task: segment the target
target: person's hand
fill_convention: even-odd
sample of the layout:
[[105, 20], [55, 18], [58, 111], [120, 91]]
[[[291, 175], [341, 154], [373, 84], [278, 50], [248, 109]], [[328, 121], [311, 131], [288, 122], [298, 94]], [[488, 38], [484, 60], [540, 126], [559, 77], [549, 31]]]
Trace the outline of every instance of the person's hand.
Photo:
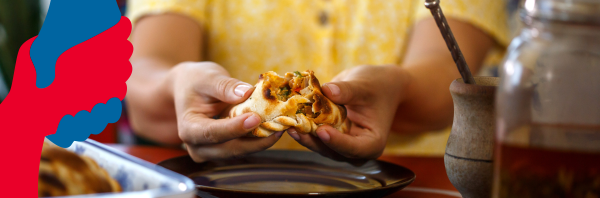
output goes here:
[[383, 153], [388, 135], [397, 107], [402, 99], [403, 93], [409, 78], [407, 73], [398, 66], [361, 66], [343, 72], [337, 76], [329, 83], [325, 83], [322, 88], [324, 94], [335, 103], [345, 105], [348, 111], [348, 118], [353, 122], [348, 134], [343, 134], [331, 126], [323, 125], [317, 129], [318, 138], [308, 134], [297, 133], [294, 129], [287, 130], [289, 134], [301, 144], [310, 149], [332, 159], [346, 161], [352, 159], [375, 159]]
[[267, 138], [260, 138], [244, 137], [247, 133], [257, 127], [262, 119], [255, 113], [247, 113], [233, 118], [223, 119], [213, 119], [220, 115], [233, 104], [241, 103], [251, 95], [253, 89], [251, 85], [230, 77], [227, 71], [217, 64], [208, 62], [187, 62], [178, 64], [172, 71], [171, 76], [173, 80], [172, 89], [177, 119], [179, 137], [183, 140], [189, 153], [194, 161], [199, 162], [214, 159], [237, 157], [264, 150], [272, 146], [281, 136], [283, 132], [279, 132]]

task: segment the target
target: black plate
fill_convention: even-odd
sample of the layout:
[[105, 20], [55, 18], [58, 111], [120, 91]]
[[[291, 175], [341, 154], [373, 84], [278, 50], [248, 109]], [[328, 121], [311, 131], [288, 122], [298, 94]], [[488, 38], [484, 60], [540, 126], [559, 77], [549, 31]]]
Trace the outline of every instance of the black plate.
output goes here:
[[352, 165], [348, 163], [331, 160], [313, 152], [297, 151], [269, 150], [256, 153], [243, 158], [212, 161], [201, 163], [196, 163], [188, 156], [179, 157], [166, 160], [157, 164], [166, 168], [189, 177], [195, 182], [200, 196], [207, 198], [217, 197], [221, 198], [230, 197], [323, 197], [383, 197], [399, 190], [413, 182], [416, 176], [412, 171], [404, 167], [382, 161], [372, 160], [360, 165]]

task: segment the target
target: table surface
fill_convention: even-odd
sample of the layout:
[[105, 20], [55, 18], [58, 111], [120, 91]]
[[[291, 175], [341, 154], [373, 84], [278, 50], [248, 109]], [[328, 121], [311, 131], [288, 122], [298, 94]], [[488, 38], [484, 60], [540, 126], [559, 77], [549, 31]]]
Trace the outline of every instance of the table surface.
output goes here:
[[[457, 190], [451, 184], [446, 174], [443, 157], [396, 156], [384, 155], [378, 159], [403, 166], [413, 171], [416, 175], [415, 181], [410, 185], [402, 190], [386, 197], [389, 198], [405, 198], [409, 197], [414, 198], [448, 198], [461, 197]], [[167, 159], [188, 154], [183, 150], [143, 146], [130, 146], [115, 144], [107, 144], [111, 147], [155, 164]]]

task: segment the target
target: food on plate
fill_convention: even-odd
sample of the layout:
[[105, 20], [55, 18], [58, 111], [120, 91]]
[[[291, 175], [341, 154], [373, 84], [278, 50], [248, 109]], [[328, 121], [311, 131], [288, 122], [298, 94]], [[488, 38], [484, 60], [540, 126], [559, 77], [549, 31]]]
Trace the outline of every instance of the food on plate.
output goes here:
[[80, 156], [63, 148], [57, 146], [47, 142], [44, 142], [40, 160], [40, 164], [38, 182], [38, 197], [64, 196], [116, 192], [122, 192], [121, 188], [118, 182], [109, 176], [110, 175], [92, 159], [85, 156]]
[[309, 133], [316, 135], [316, 128], [325, 124], [332, 126], [344, 134], [349, 130], [351, 122], [347, 118], [347, 112], [344, 106], [335, 104], [323, 95], [319, 82], [315, 76], [313, 71], [308, 70], [303, 72], [288, 72], [283, 77], [272, 71], [264, 73], [259, 76], [259, 82], [255, 85], [255, 89], [251, 96], [244, 102], [233, 107], [229, 113], [228, 117], [233, 117], [250, 112], [254, 112], [260, 115], [262, 121], [259, 127], [249, 133], [249, 136], [260, 137], [267, 137], [278, 131], [284, 131], [293, 126], [298, 133]]

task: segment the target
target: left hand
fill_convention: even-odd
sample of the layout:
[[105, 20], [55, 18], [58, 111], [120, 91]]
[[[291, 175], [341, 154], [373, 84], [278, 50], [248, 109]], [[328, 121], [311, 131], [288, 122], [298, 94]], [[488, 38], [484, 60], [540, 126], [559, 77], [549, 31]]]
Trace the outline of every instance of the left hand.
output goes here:
[[375, 159], [383, 153], [394, 116], [399, 104], [402, 100], [404, 91], [410, 76], [401, 68], [397, 66], [361, 66], [342, 72], [329, 83], [323, 84], [322, 89], [324, 94], [335, 103], [345, 105], [348, 113], [347, 117], [352, 121], [352, 125], [348, 133], [344, 134], [332, 127], [327, 125], [320, 126], [316, 132], [319, 137], [298, 133], [293, 129], [288, 130], [289, 135], [304, 146], [329, 158], [346, 161], [350, 159]]

